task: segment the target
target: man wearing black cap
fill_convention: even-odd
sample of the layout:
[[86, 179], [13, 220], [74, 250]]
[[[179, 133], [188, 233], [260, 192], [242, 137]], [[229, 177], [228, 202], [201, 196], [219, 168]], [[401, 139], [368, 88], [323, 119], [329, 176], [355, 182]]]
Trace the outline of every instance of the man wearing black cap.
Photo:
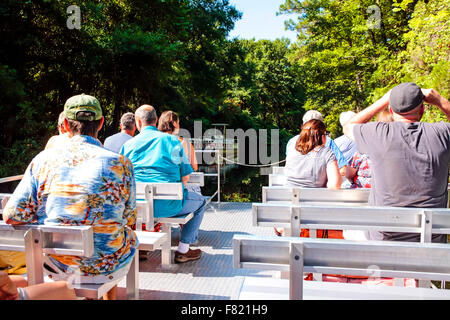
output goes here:
[[[414, 83], [407, 82], [396, 86], [372, 105], [355, 115], [344, 127], [344, 134], [356, 142], [357, 150], [368, 155], [372, 162], [373, 177], [369, 205], [380, 206], [438, 208], [447, 208], [447, 189], [449, 173], [450, 153], [450, 122], [428, 123], [420, 122], [424, 112], [424, 102], [437, 106], [446, 116], [450, 120], [450, 103], [433, 89], [422, 89]], [[420, 235], [416, 233], [370, 232], [369, 239], [378, 240], [420, 241]], [[390, 123], [374, 122], [367, 123], [377, 114], [388, 107], [395, 121]], [[446, 242], [446, 235], [433, 235], [433, 242]]]

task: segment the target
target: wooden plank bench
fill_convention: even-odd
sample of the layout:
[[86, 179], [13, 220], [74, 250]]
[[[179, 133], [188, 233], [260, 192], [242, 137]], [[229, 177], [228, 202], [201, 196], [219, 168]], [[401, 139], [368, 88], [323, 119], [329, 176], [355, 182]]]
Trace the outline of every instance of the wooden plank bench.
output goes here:
[[162, 232], [168, 235], [166, 241], [161, 244], [161, 252], [162, 266], [169, 267], [172, 263], [171, 240], [171, 230], [172, 224], [178, 225], [181, 224], [186, 224], [193, 216], [193, 212], [185, 215], [162, 218], [154, 218], [154, 200], [183, 200], [183, 187], [182, 183], [136, 183], [137, 211], [137, 230], [142, 230], [142, 224], [145, 223], [147, 230], [153, 230], [154, 225], [157, 223], [162, 223]]
[[[369, 276], [374, 277], [413, 278], [417, 279], [450, 281], [450, 246], [443, 244], [384, 241], [370, 241], [364, 242], [335, 239], [322, 239], [287, 237], [265, 237], [245, 235], [235, 235], [233, 239], [233, 262], [234, 268], [242, 268], [255, 270], [271, 270], [288, 271], [290, 275], [288, 280], [282, 279], [266, 279], [258, 278], [259, 282], [247, 276], [240, 293], [240, 299], [253, 299], [257, 298], [272, 299], [356, 299], [432, 299], [450, 299], [450, 291], [425, 288], [374, 286], [355, 284], [303, 281], [303, 272]], [[269, 294], [259, 295], [262, 291]], [[277, 290], [273, 296], [269, 293]]]

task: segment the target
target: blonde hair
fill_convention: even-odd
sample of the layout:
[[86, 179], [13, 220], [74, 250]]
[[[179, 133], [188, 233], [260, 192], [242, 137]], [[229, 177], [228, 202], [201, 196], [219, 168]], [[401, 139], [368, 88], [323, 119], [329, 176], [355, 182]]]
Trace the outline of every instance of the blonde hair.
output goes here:
[[393, 122], [394, 120], [391, 113], [386, 109], [379, 113], [376, 119], [377, 122]]

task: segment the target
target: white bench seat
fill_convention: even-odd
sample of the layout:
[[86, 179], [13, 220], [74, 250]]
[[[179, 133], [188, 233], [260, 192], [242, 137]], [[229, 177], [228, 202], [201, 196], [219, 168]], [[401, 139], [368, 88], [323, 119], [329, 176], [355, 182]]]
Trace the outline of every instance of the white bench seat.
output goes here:
[[[428, 288], [418, 288], [380, 285], [370, 285], [350, 283], [342, 283], [310, 281], [303, 281], [303, 299], [306, 300], [450, 300], [450, 295], [449, 290], [439, 290]], [[238, 300], [289, 300], [289, 279], [264, 278], [247, 276], [244, 279]]]
[[89, 284], [81, 283], [83, 284], [72, 283], [72, 286], [74, 289], [77, 297], [83, 297], [91, 299], [99, 299], [104, 295], [110, 291], [121, 279], [116, 280], [118, 281], [113, 281], [102, 284]]
[[184, 224], [188, 222], [192, 218], [194, 214], [193, 213], [189, 213], [185, 215], [183, 215], [170, 217], [166, 217], [162, 218], [155, 217], [155, 221], [158, 223], [162, 223], [179, 224]]
[[160, 248], [161, 245], [166, 241], [168, 237], [166, 233], [158, 232], [135, 231], [134, 231], [137, 237], [139, 242], [139, 246], [138, 249], [140, 250], [153, 251]]

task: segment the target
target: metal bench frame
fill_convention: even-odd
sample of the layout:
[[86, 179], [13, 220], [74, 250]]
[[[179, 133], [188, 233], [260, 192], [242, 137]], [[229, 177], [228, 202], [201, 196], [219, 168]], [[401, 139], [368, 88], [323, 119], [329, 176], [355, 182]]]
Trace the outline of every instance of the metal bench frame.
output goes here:
[[269, 174], [269, 186], [285, 186], [287, 179], [288, 178], [284, 175], [280, 174]]
[[432, 234], [450, 234], [450, 209], [442, 208], [413, 208], [391, 207], [375, 207], [365, 206], [361, 207], [318, 205], [302, 205], [263, 203], [254, 203], [252, 207], [252, 214], [253, 226], [276, 227], [282, 227], [289, 228], [294, 235], [299, 235], [302, 228], [306, 228], [315, 230], [320, 229], [343, 230], [361, 230], [395, 232], [421, 233], [421, 242], [431, 242]]
[[284, 166], [273, 166], [272, 169], [272, 174], [279, 175], [285, 175], [285, 170], [286, 170]]
[[[0, 250], [15, 251], [21, 251], [26, 253], [27, 279], [29, 285], [44, 283], [44, 278], [42, 254], [67, 255], [71, 255], [89, 257], [93, 255], [94, 249], [93, 226], [58, 226], [36, 225], [16, 225], [16, 226], [5, 224], [4, 221], [0, 221]], [[126, 276], [126, 293], [127, 299], [139, 299], [139, 270], [138, 251], [143, 250], [152, 251], [160, 247], [162, 243], [167, 242], [167, 234], [163, 233], [150, 233], [139, 231], [135, 231], [137, 237], [140, 244], [135, 253], [128, 272]], [[118, 283], [121, 279], [116, 280], [102, 284], [82, 284], [76, 283], [72, 284], [77, 296], [97, 299], [107, 292]]]
[[297, 204], [302, 203], [307, 203], [312, 205], [319, 204], [326, 204], [324, 203], [341, 205], [346, 204], [353, 206], [367, 204], [370, 191], [370, 189], [361, 188], [357, 189], [339, 189], [337, 190], [325, 188], [304, 188], [300, 187], [264, 186], [262, 189], [262, 202], [265, 203], [280, 202]]
[[[264, 237], [244, 235], [235, 235], [233, 239], [233, 267], [257, 270], [272, 270], [289, 271], [289, 299], [303, 299], [303, 273], [305, 272], [368, 276], [375, 274], [379, 277], [408, 277], [417, 279], [450, 281], [450, 246], [444, 244], [383, 241], [369, 241], [363, 242], [333, 239], [321, 239], [290, 237]], [[440, 290], [441, 294], [450, 299], [450, 291]], [[326, 281], [320, 284], [326, 287]], [[390, 291], [387, 286], [386, 293]], [[419, 288], [423, 290], [434, 290], [428, 289]]]
[[162, 223], [162, 232], [167, 234], [167, 238], [165, 242], [161, 244], [161, 251], [162, 267], [169, 267], [172, 261], [171, 246], [171, 228], [172, 224], [178, 225], [181, 224], [186, 224], [193, 216], [193, 212], [186, 215], [162, 218], [154, 218], [154, 200], [183, 200], [183, 187], [182, 183], [136, 183], [137, 209], [137, 230], [142, 230], [142, 223], [145, 223], [147, 230], [153, 230], [155, 223]]
[[[432, 234], [450, 234], [450, 209], [431, 209], [417, 208], [385, 207], [367, 207], [331, 206], [324, 205], [320, 206], [302, 205], [254, 203], [252, 207], [252, 216], [253, 226], [276, 227], [285, 227], [289, 234], [298, 236], [302, 228], [310, 229], [310, 238], [316, 238], [316, 229], [341, 230], [358, 230], [415, 233], [420, 233], [422, 243], [432, 243]], [[420, 287], [429, 287], [431, 283], [420, 281]], [[320, 280], [320, 274], [314, 274], [314, 278]]]

